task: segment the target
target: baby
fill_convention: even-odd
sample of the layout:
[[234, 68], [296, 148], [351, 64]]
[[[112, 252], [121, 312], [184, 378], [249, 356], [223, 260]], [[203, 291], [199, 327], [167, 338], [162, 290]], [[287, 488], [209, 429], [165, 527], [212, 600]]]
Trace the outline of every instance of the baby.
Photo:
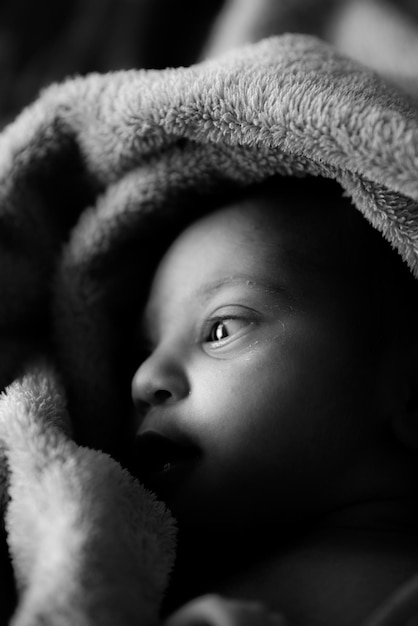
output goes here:
[[[415, 322], [418, 306], [418, 285], [399, 256], [342, 194], [339, 184], [323, 179], [273, 178], [235, 195], [187, 227], [169, 247], [155, 272], [140, 326], [140, 344], [146, 350], [132, 381], [138, 444], [139, 475], [168, 505], [180, 524], [179, 554], [165, 608], [173, 624], [209, 623], [243, 626], [281, 621], [274, 614], [285, 615], [286, 623], [303, 626], [354, 626], [362, 622], [418, 570], [417, 472], [418, 468], [418, 349]], [[201, 601], [202, 614], [196, 601], [172, 614], [181, 604], [204, 594], [217, 594]], [[220, 596], [239, 599], [231, 603]]]

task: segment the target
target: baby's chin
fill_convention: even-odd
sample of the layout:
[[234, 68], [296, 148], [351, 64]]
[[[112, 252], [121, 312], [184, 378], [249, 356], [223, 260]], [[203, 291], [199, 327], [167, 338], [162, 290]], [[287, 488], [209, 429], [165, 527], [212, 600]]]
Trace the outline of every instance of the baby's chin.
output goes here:
[[229, 471], [221, 471], [225, 463], [204, 451], [188, 438], [153, 430], [146, 430], [138, 435], [135, 450], [136, 458], [131, 469], [134, 475], [168, 507], [180, 525], [200, 527], [222, 528], [248, 524], [254, 516], [254, 508], [251, 503], [255, 494], [249, 493], [245, 480], [231, 483], [228, 478]]
[[227, 491], [221, 492], [202, 478], [203, 471], [199, 471], [198, 460], [192, 459], [183, 463], [164, 466], [162, 470], [143, 480], [145, 486], [155, 493], [159, 499], [165, 503], [181, 527], [203, 528], [220, 531], [229, 528], [235, 528], [248, 522], [248, 515], [241, 508], [235, 499], [235, 494]]
[[215, 491], [206, 485], [197, 484], [191, 479], [178, 484], [174, 490], [168, 490], [156, 491], [158, 497], [164, 501], [176, 519], [180, 528], [197, 529], [218, 533], [235, 532], [239, 529], [246, 532], [253, 531], [267, 526], [277, 528], [277, 517], [271, 514], [270, 510], [260, 510], [258, 506], [251, 504], [252, 497], [249, 493], [247, 498], [237, 498], [236, 490]]

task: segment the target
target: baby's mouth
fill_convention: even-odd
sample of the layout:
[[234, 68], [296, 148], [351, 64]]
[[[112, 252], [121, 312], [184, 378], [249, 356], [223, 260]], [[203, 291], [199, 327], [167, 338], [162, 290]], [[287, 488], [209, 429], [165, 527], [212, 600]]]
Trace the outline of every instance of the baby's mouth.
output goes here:
[[138, 478], [143, 481], [145, 485], [159, 492], [164, 490], [164, 486], [168, 486], [182, 477], [186, 472], [192, 468], [200, 453], [198, 447], [185, 443], [176, 441], [161, 434], [155, 431], [147, 431], [137, 437], [136, 444], [136, 461]]

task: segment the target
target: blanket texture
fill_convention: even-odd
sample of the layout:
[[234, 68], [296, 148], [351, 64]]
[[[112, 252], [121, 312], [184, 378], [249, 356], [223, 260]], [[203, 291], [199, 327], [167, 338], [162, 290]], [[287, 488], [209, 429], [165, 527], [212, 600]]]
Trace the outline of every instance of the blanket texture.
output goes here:
[[[0, 401], [1, 482], [7, 539], [19, 594], [12, 624], [90, 625], [155, 624], [174, 555], [174, 523], [168, 511], [111, 457], [121, 459], [129, 440], [130, 376], [134, 370], [133, 326], [155, 263], [172, 236], [205, 209], [205, 196], [221, 187], [244, 186], [273, 174], [304, 176], [308, 174], [335, 179], [352, 199], [354, 206], [384, 235], [418, 278], [418, 115], [416, 102], [364, 66], [358, 64], [316, 38], [296, 34], [263, 40], [191, 67], [153, 71], [128, 71], [70, 79], [49, 88], [0, 135], [0, 386], [5, 389]], [[416, 584], [406, 593], [409, 616], [417, 609]], [[404, 623], [390, 618], [390, 607], [373, 624]]]

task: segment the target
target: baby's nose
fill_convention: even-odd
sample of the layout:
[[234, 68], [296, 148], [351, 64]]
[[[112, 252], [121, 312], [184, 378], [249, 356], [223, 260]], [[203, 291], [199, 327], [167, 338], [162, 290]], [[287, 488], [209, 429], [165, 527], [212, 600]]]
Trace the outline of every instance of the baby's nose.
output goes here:
[[135, 406], [141, 410], [162, 404], [178, 402], [189, 394], [190, 388], [187, 376], [184, 368], [179, 359], [171, 355], [162, 353], [157, 350], [153, 353], [140, 365], [135, 374], [132, 381], [132, 398]]

